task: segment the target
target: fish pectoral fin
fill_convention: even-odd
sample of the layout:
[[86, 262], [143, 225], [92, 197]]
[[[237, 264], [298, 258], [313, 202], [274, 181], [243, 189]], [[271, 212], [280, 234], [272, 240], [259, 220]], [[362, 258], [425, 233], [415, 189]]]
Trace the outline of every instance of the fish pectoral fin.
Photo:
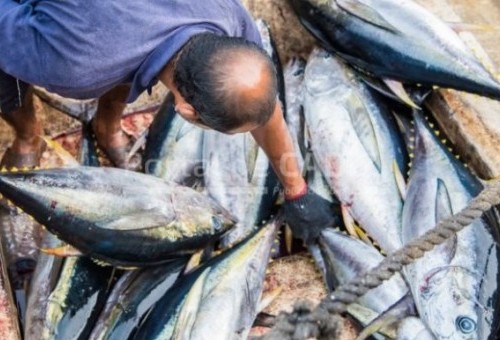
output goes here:
[[348, 104], [351, 109], [348, 110], [352, 125], [358, 139], [379, 173], [381, 172], [382, 164], [382, 159], [378, 139], [371, 116], [364, 102], [359, 95], [353, 93], [353, 94], [346, 97]]
[[66, 167], [79, 167], [80, 163], [63, 147], [57, 142], [53, 140], [46, 136], [40, 136], [44, 141], [48, 147], [52, 150], [63, 163], [65, 168]]
[[190, 337], [191, 330], [194, 324], [202, 298], [203, 289], [208, 275], [212, 267], [208, 267], [203, 272], [195, 281], [185, 299], [178, 317], [172, 337], [172, 339], [179, 340], [189, 339]]
[[413, 313], [414, 304], [412, 295], [408, 293], [371, 321], [369, 322], [355, 340], [364, 340], [376, 332], [386, 337], [392, 338], [396, 338], [396, 331], [397, 327], [395, 327], [398, 322], [408, 315]]
[[415, 103], [408, 93], [405, 88], [404, 88], [402, 83], [391, 79], [383, 79], [383, 81], [396, 97], [403, 103], [407, 105], [412, 108], [416, 109], [421, 110], [421, 107]]
[[201, 249], [193, 254], [192, 255], [189, 260], [184, 270], [184, 274], [182, 275], [185, 275], [195, 269], [200, 264], [205, 251], [205, 249]]
[[63, 245], [65, 246], [50, 248], [41, 248], [40, 250], [41, 252], [46, 254], [51, 255], [62, 257], [81, 256], [84, 254], [76, 248], [70, 245]]
[[394, 160], [392, 166], [395, 179], [397, 187], [403, 201], [406, 199], [407, 188], [405, 179], [400, 169], [396, 160]]
[[356, 230], [356, 225], [349, 211], [347, 206], [343, 204], [341, 204], [341, 212], [344, 224], [347, 231], [349, 235], [355, 238], [359, 238]]
[[334, 0], [340, 8], [366, 22], [383, 29], [393, 32], [398, 32], [398, 30], [392, 25], [375, 9], [359, 1], [353, 0]]
[[358, 238], [369, 245], [374, 246], [374, 244], [364, 229], [362, 229], [359, 225], [355, 224], [354, 223], [354, 228]]

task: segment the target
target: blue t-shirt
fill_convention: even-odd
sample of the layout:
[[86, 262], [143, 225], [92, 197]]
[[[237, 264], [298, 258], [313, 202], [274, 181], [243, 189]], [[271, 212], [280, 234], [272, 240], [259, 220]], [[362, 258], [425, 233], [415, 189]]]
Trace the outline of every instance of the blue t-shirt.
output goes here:
[[244, 38], [261, 45], [260, 36], [251, 17], [238, 0], [20, 0], [0, 0], [0, 69], [9, 74], [26, 82], [44, 87], [51, 91], [67, 97], [85, 99], [98, 97], [118, 84], [132, 83], [128, 101], [134, 101], [139, 94], [156, 83], [158, 74], [179, 49], [194, 35], [205, 32]]

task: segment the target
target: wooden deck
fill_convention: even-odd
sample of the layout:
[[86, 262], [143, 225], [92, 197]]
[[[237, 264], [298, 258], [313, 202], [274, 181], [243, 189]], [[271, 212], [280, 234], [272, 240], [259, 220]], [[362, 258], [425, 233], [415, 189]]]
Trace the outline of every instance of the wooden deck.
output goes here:
[[[432, 110], [441, 127], [456, 146], [458, 152], [478, 175], [485, 180], [500, 176], [500, 102], [474, 95], [448, 90], [440, 90], [432, 97], [428, 105]], [[423, 5], [447, 22], [470, 24], [483, 26], [483, 29], [475, 29], [459, 32], [460, 36], [492, 73], [498, 77], [498, 69], [500, 65], [500, 47], [498, 43], [500, 39], [500, 3], [495, 0], [483, 0], [479, 1], [463, 0], [417, 0]]]

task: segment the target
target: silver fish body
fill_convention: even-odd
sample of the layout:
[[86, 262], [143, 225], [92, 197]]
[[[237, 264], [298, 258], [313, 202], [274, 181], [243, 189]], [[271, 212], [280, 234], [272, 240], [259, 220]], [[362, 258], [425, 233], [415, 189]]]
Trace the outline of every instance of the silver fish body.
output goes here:
[[231, 135], [226, 135], [216, 131], [204, 131], [204, 159], [206, 160], [204, 170], [205, 185], [208, 195], [223, 207], [234, 215], [238, 221], [235, 227], [222, 239], [225, 246], [236, 243], [248, 235], [264, 220], [270, 215], [279, 189], [279, 183], [272, 167], [265, 153], [257, 144], [250, 133]]
[[306, 69], [304, 106], [306, 125], [308, 129], [314, 158], [335, 195], [359, 224], [388, 253], [401, 247], [400, 235], [401, 225], [402, 199], [398, 188], [395, 171], [404, 172], [406, 162], [405, 147], [400, 137], [390, 112], [381, 105], [355, 76], [352, 70], [323, 50], [315, 49], [310, 55]]
[[143, 158], [145, 172], [175, 183], [188, 186], [192, 186], [194, 183], [203, 179], [202, 166], [203, 129], [200, 128], [188, 122], [175, 112], [174, 101], [172, 95], [168, 95], [159, 110], [150, 126]]
[[232, 217], [212, 200], [192, 189], [166, 182], [156, 177], [119, 169], [110, 168], [78, 167], [80, 168], [44, 170], [2, 175], [0, 179], [0, 192], [66, 242], [78, 249], [83, 253], [98, 259], [119, 265], [130, 266], [168, 262], [173, 257], [183, 256], [204, 247], [209, 242], [217, 239], [233, 225]]
[[[410, 285], [420, 317], [438, 339], [493, 339], [498, 329], [498, 314], [499, 300], [497, 291], [499, 270], [498, 227], [498, 217], [489, 213], [482, 219], [478, 219], [444, 244], [426, 253], [423, 258], [406, 267], [405, 275]], [[443, 219], [462, 210], [474, 196], [478, 194], [482, 187], [480, 183], [442, 144], [425, 121], [421, 113], [415, 111], [414, 116], [416, 133], [415, 140], [415, 157], [412, 163], [407, 196], [403, 212], [403, 239], [405, 243], [423, 234]]]
[[397, 340], [434, 340], [435, 338], [425, 325], [419, 318], [415, 317], [407, 317], [401, 321], [398, 327], [397, 334]]
[[[375, 248], [361, 241], [342, 234], [330, 228], [322, 231], [318, 241], [326, 264], [327, 272], [327, 283], [330, 290], [339, 285], [345, 284], [359, 275], [368, 271], [378, 265], [384, 258]], [[409, 289], [401, 275], [397, 274], [395, 276], [378, 287], [371, 290], [359, 299], [358, 303], [378, 313], [382, 313], [402, 299], [409, 293]]]
[[294, 146], [295, 155], [300, 169], [302, 170], [304, 165], [304, 158], [306, 153], [304, 121], [303, 108], [303, 85], [304, 73], [306, 64], [304, 60], [297, 58], [292, 58], [284, 68], [285, 94], [287, 106], [286, 119], [287, 124]]
[[98, 317], [105, 304], [108, 292], [113, 279], [114, 269], [108, 265], [104, 267], [95, 263], [89, 257], [70, 257], [65, 259], [57, 278], [57, 283], [47, 299], [46, 313], [44, 317], [42, 331], [34, 339], [74, 339], [87, 340]]
[[173, 261], [173, 262], [149, 268], [145, 268], [126, 273], [120, 279], [115, 285], [106, 302], [106, 306], [100, 315], [89, 338], [91, 340], [118, 340], [129, 339], [138, 327], [143, 318], [150, 309], [175, 283], [187, 262], [183, 260]]
[[44, 232], [42, 226], [31, 218], [26, 214], [17, 212], [13, 209], [10, 209], [0, 206], [0, 237], [5, 253], [6, 266], [8, 266], [12, 284], [14, 289], [22, 289], [24, 279], [29, 277], [33, 271], [35, 267]]
[[[24, 335], [27, 340], [39, 338], [43, 332], [47, 310], [49, 297], [57, 283], [58, 275], [64, 262], [63, 258], [41, 253], [38, 260], [30, 285], [28, 297], [24, 329]], [[52, 248], [64, 245], [55, 235], [46, 232], [42, 244], [43, 247]]]
[[441, 20], [416, 2], [409, 0], [290, 0], [292, 6], [307, 29], [327, 48], [357, 68], [377, 77], [395, 79], [404, 83], [421, 84], [429, 86], [436, 85], [485, 95], [495, 98], [500, 98], [500, 84], [494, 78], [466, 47], [455, 32]]
[[265, 272], [278, 223], [274, 221], [263, 227], [255, 234], [227, 251], [203, 264], [197, 269], [178, 281], [174, 286], [156, 305], [149, 314], [147, 319], [135, 335], [135, 339], [214, 339], [245, 339], [257, 313], [257, 307], [262, 291]]

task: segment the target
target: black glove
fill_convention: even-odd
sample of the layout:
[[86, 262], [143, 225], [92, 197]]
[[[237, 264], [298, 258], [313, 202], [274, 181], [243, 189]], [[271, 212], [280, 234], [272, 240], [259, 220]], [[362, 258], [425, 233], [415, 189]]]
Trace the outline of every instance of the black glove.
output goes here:
[[285, 219], [292, 230], [294, 236], [303, 239], [306, 244], [310, 244], [318, 238], [321, 231], [325, 228], [334, 226], [337, 221], [336, 214], [334, 213], [333, 204], [318, 195], [310, 189], [306, 189], [304, 194], [291, 199], [285, 199], [284, 207]]

